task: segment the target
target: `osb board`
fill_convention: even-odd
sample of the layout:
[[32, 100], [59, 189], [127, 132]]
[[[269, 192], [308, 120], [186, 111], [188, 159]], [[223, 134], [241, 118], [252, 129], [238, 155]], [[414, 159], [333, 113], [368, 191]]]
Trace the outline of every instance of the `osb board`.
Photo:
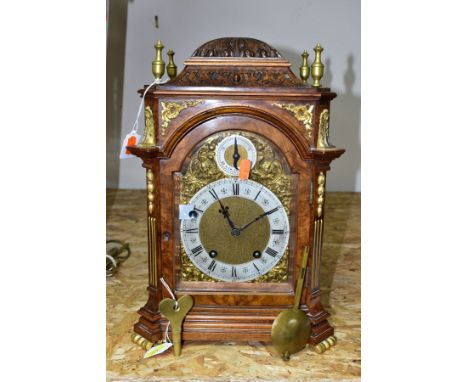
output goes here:
[[144, 190], [108, 190], [107, 238], [123, 240], [130, 243], [132, 255], [120, 268], [117, 275], [107, 281], [107, 380], [112, 381], [275, 381], [287, 380], [308, 381], [360, 381], [360, 193], [327, 193], [326, 214], [324, 234], [323, 265], [321, 276], [322, 302], [331, 315], [330, 322], [334, 327], [337, 344], [320, 356], [308, 348], [292, 356], [290, 362], [284, 363], [269, 343], [250, 342], [242, 343], [204, 343], [186, 342], [183, 347], [181, 358], [175, 359], [170, 351], [148, 359], [142, 359], [144, 351], [131, 342], [132, 325], [138, 320], [137, 311], [146, 301], [147, 264], [146, 259], [146, 194]]

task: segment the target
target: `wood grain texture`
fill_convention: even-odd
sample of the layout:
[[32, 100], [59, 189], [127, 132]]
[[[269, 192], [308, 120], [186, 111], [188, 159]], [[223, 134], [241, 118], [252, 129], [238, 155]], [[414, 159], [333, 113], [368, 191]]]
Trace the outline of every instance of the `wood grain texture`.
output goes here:
[[[160, 168], [159, 183], [155, 185], [159, 191], [159, 214], [156, 218], [158, 222], [158, 232], [174, 233], [177, 229], [174, 225], [174, 186], [173, 173], [181, 171], [184, 161], [198, 143], [207, 137], [220, 131], [235, 130], [254, 132], [269, 140], [282, 151], [292, 172], [298, 175], [295, 219], [291, 223], [299, 229], [292, 230], [290, 250], [292, 254], [293, 274], [287, 287], [288, 292], [259, 293], [256, 289], [262, 287], [251, 284], [250, 290], [244, 293], [228, 292], [215, 292], [196, 286], [182, 288], [184, 293], [194, 294], [195, 306], [216, 306], [211, 313], [199, 313], [205, 315], [204, 320], [211, 323], [209, 327], [203, 327], [199, 325], [192, 325], [191, 317], [193, 311], [188, 314], [183, 333], [184, 338], [203, 340], [213, 340], [222, 337], [237, 340], [245, 335], [245, 330], [252, 331], [252, 325], [247, 325], [241, 320], [234, 326], [232, 320], [225, 320], [225, 310], [234, 306], [238, 308], [238, 316], [250, 317], [250, 312], [242, 309], [249, 306], [257, 306], [274, 307], [265, 311], [269, 318], [270, 327], [279, 311], [277, 307], [284, 309], [292, 304], [294, 284], [300, 269], [300, 259], [301, 249], [306, 245], [312, 246], [310, 225], [302, 223], [309, 221], [312, 210], [310, 203], [310, 191], [312, 162], [303, 161], [297, 149], [288, 136], [269, 122], [246, 115], [221, 115], [211, 118], [200, 124], [194, 129], [188, 129], [173, 151], [171, 158], [158, 161]], [[306, 286], [303, 295], [304, 310], [310, 315], [312, 327], [311, 343], [318, 343], [334, 332], [325, 320], [329, 316], [322, 308], [318, 297], [310, 298], [310, 288]], [[176, 278], [177, 271], [180, 267], [176, 254], [177, 237], [172, 234], [166, 242], [157, 241], [160, 246], [161, 274], [178, 295], [180, 282]], [[151, 333], [156, 324], [158, 293], [149, 294], [149, 301], [141, 313], [145, 313], [143, 318], [135, 327], [135, 331], [147, 338], [152, 340], [157, 337]], [[269, 328], [259, 325], [257, 332], [251, 334], [252, 339], [262, 341], [269, 339]], [[283, 112], [281, 108], [276, 108], [279, 113]], [[164, 297], [170, 297], [164, 292]], [[152, 312], [151, 307], [157, 307]], [[309, 268], [313, 267], [310, 261]]]
[[[316, 150], [320, 110], [330, 107], [330, 101], [337, 95], [328, 89], [317, 89], [305, 84], [291, 72], [289, 63], [280, 57], [266, 44], [253, 39], [226, 38], [211, 41], [199, 48], [181, 73], [169, 83], [153, 87], [146, 95], [145, 104], [152, 109], [157, 142], [154, 148], [128, 148], [131, 152], [142, 159], [144, 167], [154, 171], [155, 207], [151, 214], [156, 223], [156, 235], [153, 245], [158, 259], [151, 259], [157, 266], [156, 281], [162, 275], [177, 294], [188, 293], [194, 296], [195, 303], [183, 326], [182, 338], [202, 341], [228, 339], [241, 340], [248, 332], [250, 340], [267, 341], [272, 323], [278, 312], [292, 305], [294, 285], [299, 271], [302, 250], [305, 245], [313, 246], [312, 226], [316, 218], [317, 194], [310, 197], [312, 184], [316, 188], [318, 174], [329, 170], [331, 161], [343, 154], [343, 149]], [[268, 140], [281, 151], [297, 180], [296, 184], [289, 246], [290, 258], [290, 273], [286, 283], [271, 286], [252, 283], [239, 286], [227, 284], [224, 289], [218, 284], [214, 287], [200, 283], [182, 283], [178, 276], [180, 269], [178, 229], [177, 224], [174, 174], [180, 173], [184, 162], [202, 140], [213, 134], [230, 130], [237, 130], [255, 133]], [[322, 306], [319, 288], [312, 290], [308, 275], [301, 303], [311, 322], [310, 344], [317, 344], [334, 333], [327, 320], [329, 315]], [[157, 285], [148, 287], [148, 301], [139, 311], [141, 317], [134, 330], [147, 339], [153, 341], [160, 338], [165, 322], [158, 313], [158, 305], [161, 298], [170, 296]], [[308, 105], [303, 110], [313, 110], [312, 122], [305, 127], [300, 115], [278, 106], [279, 102], [294, 105]], [[309, 262], [309, 274], [321, 265]], [[163, 107], [170, 116], [163, 117]], [[262, 309], [258, 315], [251, 309]], [[171, 102], [175, 112], [169, 113]], [[164, 232], [166, 239], [161, 239]]]
[[[338, 343], [322, 355], [317, 354], [309, 347], [294, 355], [288, 363], [284, 363], [277, 354], [269, 341], [253, 341], [247, 332], [242, 341], [229, 341], [224, 339], [214, 342], [184, 341], [181, 358], [175, 358], [170, 351], [149, 359], [143, 360], [144, 351], [131, 341], [132, 325], [138, 318], [137, 309], [146, 302], [147, 273], [146, 214], [146, 190], [108, 190], [107, 238], [124, 240], [130, 243], [132, 255], [119, 269], [116, 276], [107, 280], [107, 380], [112, 381], [229, 381], [276, 381], [280, 380], [341, 381], [360, 381], [360, 193], [326, 193], [326, 218], [324, 230], [324, 255], [320, 277], [322, 305], [331, 314], [330, 323], [334, 328]], [[259, 310], [251, 310], [259, 324], [268, 323], [270, 319]], [[225, 310], [235, 319], [246, 319], [244, 315], [236, 318], [234, 310]], [[202, 317], [194, 315], [194, 320]]]

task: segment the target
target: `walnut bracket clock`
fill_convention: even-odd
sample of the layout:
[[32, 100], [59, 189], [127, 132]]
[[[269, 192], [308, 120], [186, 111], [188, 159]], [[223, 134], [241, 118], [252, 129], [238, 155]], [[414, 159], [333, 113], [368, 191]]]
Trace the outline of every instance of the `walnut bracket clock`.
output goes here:
[[[182, 324], [182, 341], [270, 341], [272, 323], [279, 313], [293, 305], [295, 284], [299, 276], [302, 251], [308, 245], [310, 253], [300, 308], [307, 314], [311, 328], [309, 342], [320, 353], [335, 343], [334, 331], [327, 321], [329, 316], [320, 303], [320, 282], [326, 177], [331, 162], [345, 152], [329, 144], [329, 122], [330, 102], [337, 95], [319, 84], [324, 70], [320, 55], [323, 49], [317, 43], [314, 63], [309, 67], [305, 51], [299, 78], [294, 75], [287, 60], [275, 49], [263, 42], [250, 38], [221, 38], [202, 44], [187, 61], [179, 75], [170, 50], [167, 70], [170, 80], [151, 87], [144, 98], [146, 123], [144, 136], [139, 145], [127, 148], [134, 155], [140, 158], [146, 171], [147, 190], [148, 258], [149, 279], [147, 303], [139, 310], [139, 320], [134, 326], [133, 340], [145, 348], [162, 339], [167, 322], [158, 309], [161, 300], [170, 296], [159, 280], [164, 279], [178, 297], [188, 293], [195, 303]], [[158, 41], [153, 69], [156, 79], [161, 79], [166, 68], [161, 55], [163, 45]], [[312, 71], [312, 84], [306, 82]]]

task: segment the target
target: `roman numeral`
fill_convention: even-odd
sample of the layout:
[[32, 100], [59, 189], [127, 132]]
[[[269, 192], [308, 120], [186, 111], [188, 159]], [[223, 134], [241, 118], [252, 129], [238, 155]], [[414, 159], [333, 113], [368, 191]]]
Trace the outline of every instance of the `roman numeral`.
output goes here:
[[194, 210], [199, 212], [201, 213], [205, 212], [204, 211], [195, 207], [194, 206]]
[[279, 253], [273, 249], [269, 247], [268, 247], [265, 252], [271, 256], [274, 257]]
[[269, 215], [279, 210], [280, 207], [278, 207], [280, 206], [276, 207], [271, 210], [266, 212], [266, 215]]
[[214, 271], [214, 268], [215, 270], [217, 264], [215, 260], [212, 260], [212, 261], [208, 267], [208, 270], [213, 271]]
[[209, 192], [215, 200], [218, 200], [219, 198], [217, 194], [214, 189], [210, 189]]
[[240, 185], [237, 183], [233, 183], [233, 195], [237, 195], [235, 196], [239, 195], [239, 193]]
[[191, 251], [194, 256], [198, 256], [199, 254], [203, 252], [203, 247], [200, 245], [196, 247], [191, 250]]
[[188, 229], [184, 230], [184, 232], [189, 233], [194, 233], [194, 234], [199, 232], [199, 229], [197, 228], [190, 228], [192, 229]]
[[237, 272], [235, 267], [233, 265], [232, 270], [232, 276], [233, 278], [237, 278]]
[[257, 267], [255, 263], [252, 263], [253, 265], [256, 269], [259, 274], [260, 272], [260, 271], [258, 267]]
[[284, 230], [274, 229], [272, 230], [272, 234], [279, 235], [281, 235], [285, 233], [285, 231]]
[[255, 197], [254, 200], [258, 200], [257, 199], [262, 190], [260, 190]]

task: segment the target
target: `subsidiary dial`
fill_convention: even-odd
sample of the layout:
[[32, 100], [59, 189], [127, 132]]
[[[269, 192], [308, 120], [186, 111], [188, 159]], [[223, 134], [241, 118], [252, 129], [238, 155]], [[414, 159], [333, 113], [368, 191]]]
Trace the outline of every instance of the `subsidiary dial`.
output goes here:
[[226, 137], [217, 145], [215, 158], [218, 166], [225, 174], [232, 176], [238, 176], [239, 172], [239, 164], [242, 159], [249, 159], [251, 163], [251, 169], [255, 164], [257, 155], [256, 154], [256, 150], [254, 145], [250, 140], [243, 136], [237, 134], [233, 134]]

